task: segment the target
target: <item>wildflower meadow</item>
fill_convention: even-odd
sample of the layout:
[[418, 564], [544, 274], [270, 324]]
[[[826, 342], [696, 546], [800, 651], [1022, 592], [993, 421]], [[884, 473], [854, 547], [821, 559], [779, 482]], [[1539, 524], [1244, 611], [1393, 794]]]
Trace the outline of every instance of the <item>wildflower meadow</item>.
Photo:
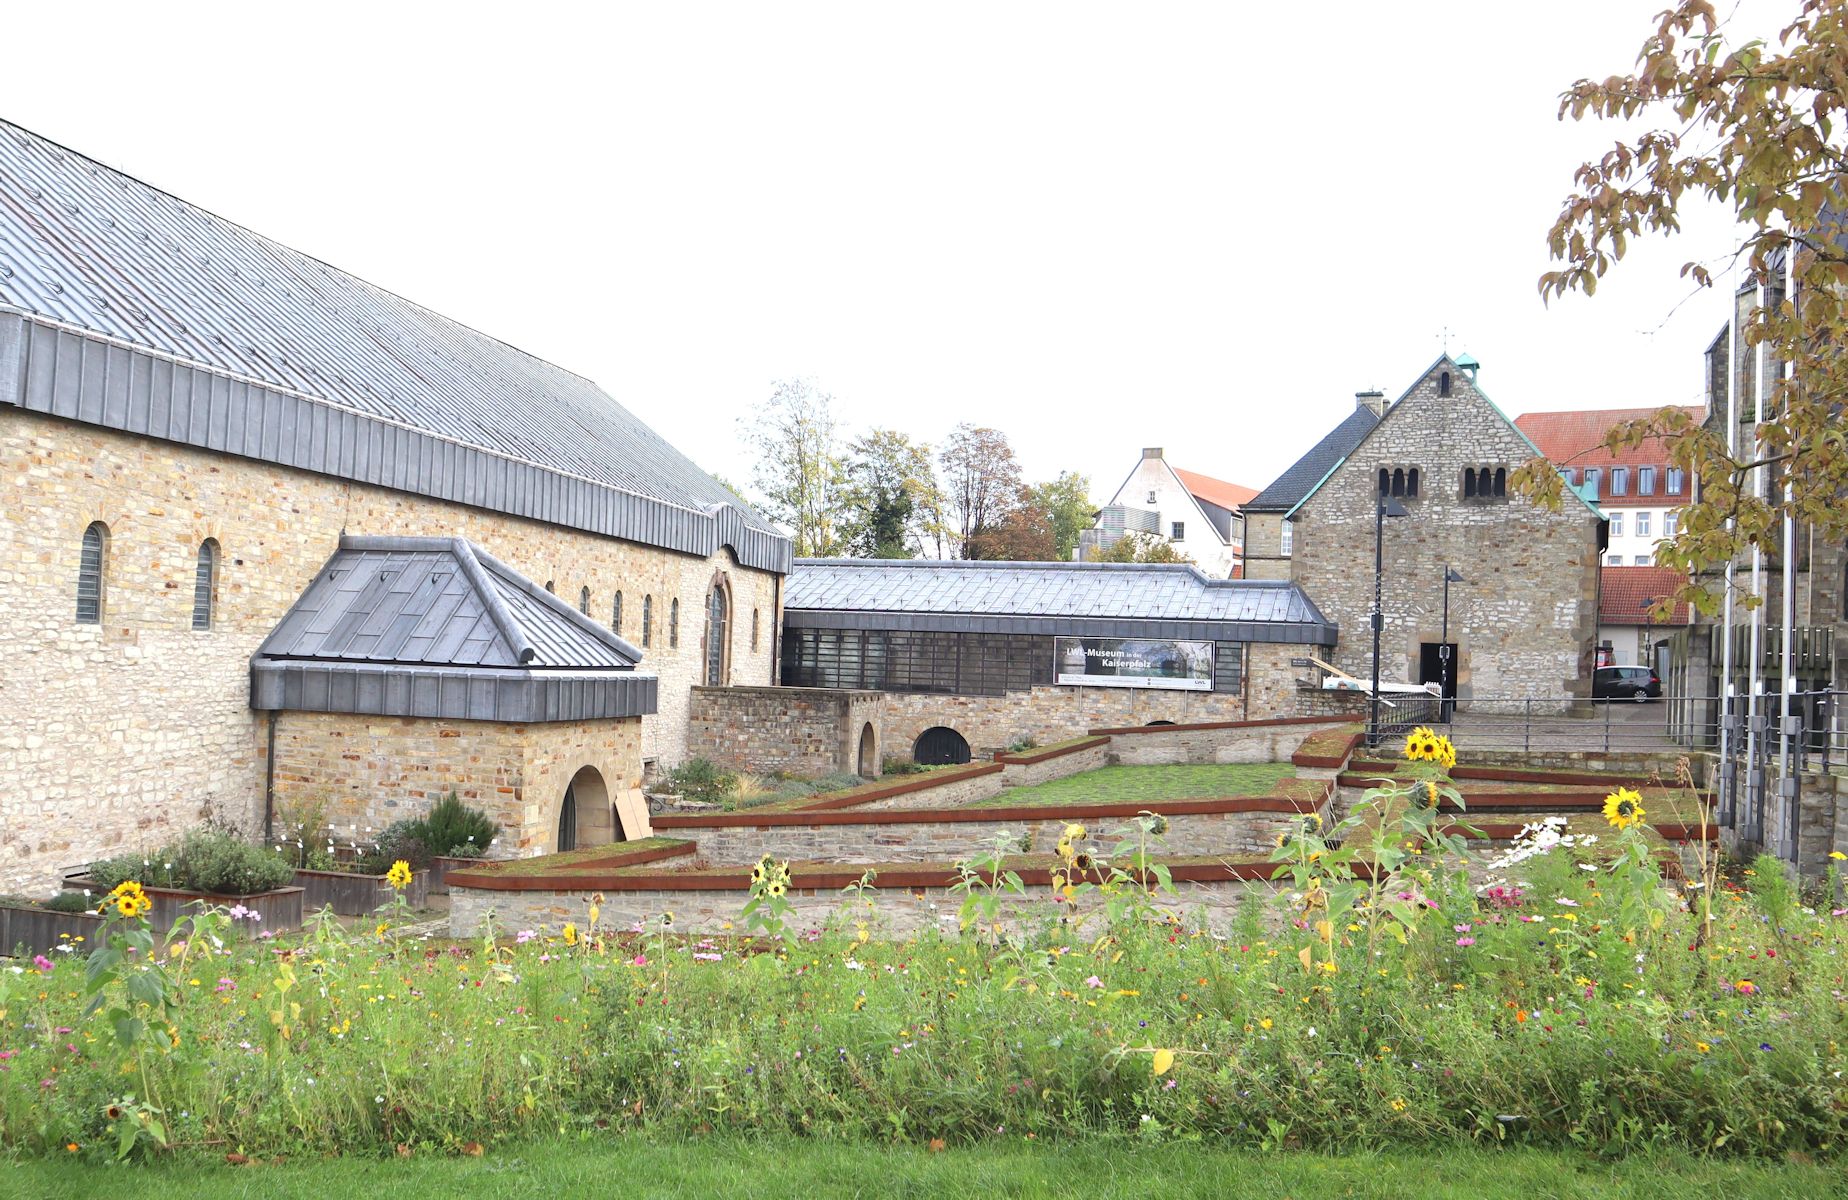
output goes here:
[[913, 937], [887, 934], [876, 877], [847, 889], [825, 928], [789, 926], [787, 866], [762, 862], [732, 931], [689, 934], [667, 910], [636, 926], [608, 928], [595, 896], [560, 934], [502, 928], [469, 942], [394, 937], [402, 911], [352, 930], [325, 916], [298, 937], [267, 938], [221, 909], [200, 909], [160, 942], [148, 931], [138, 885], [117, 888], [95, 941], [0, 969], [0, 1140], [17, 1156], [150, 1161], [193, 1151], [238, 1158], [309, 1153], [471, 1155], [525, 1139], [622, 1133], [819, 1138], [927, 1145], [1058, 1143], [1101, 1136], [1152, 1143], [1201, 1139], [1259, 1150], [1527, 1146], [1616, 1155], [1649, 1148], [1731, 1156], [1836, 1155], [1848, 1130], [1848, 912], [1835, 871], [1822, 892], [1802, 896], [1775, 863], [1727, 866], [1703, 851], [1692, 870], [1663, 870], [1640, 795], [1613, 791], [1600, 835], [1575, 838], [1541, 822], [1489, 864], [1437, 820], [1455, 748], [1414, 735], [1404, 776], [1382, 782], [1342, 821], [1306, 817], [1276, 847], [1274, 879], [1252, 885], [1231, 925], [1214, 929], [1177, 899], [1159, 866], [1162, 818], [1150, 812], [1118, 829], [1067, 828], [1059, 846], [1056, 916], [1033, 928], [1008, 927], [991, 901], [1015, 887], [1000, 862], [967, 865], [955, 918]]

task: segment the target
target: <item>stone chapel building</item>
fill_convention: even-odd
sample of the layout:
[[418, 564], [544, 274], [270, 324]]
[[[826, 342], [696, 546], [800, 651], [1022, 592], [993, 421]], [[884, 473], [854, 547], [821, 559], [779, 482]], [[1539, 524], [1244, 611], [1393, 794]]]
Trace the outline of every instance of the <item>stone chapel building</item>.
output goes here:
[[414, 815], [452, 788], [502, 819], [505, 855], [649, 832], [637, 790], [647, 760], [673, 765], [684, 753], [689, 692], [697, 684], [773, 684], [788, 539], [594, 384], [15, 126], [0, 123], [0, 587], [0, 892], [48, 884], [60, 870], [124, 848], [151, 848], [210, 813], [262, 831], [287, 793], [315, 792], [338, 825], [376, 825]]
[[1555, 698], [1588, 693], [1596, 639], [1600, 553], [1606, 526], [1595, 504], [1570, 487], [1558, 512], [1511, 495], [1506, 477], [1539, 452], [1478, 386], [1475, 359], [1440, 356], [1389, 406], [1379, 392], [1361, 393], [1354, 411], [1245, 507], [1246, 575], [1294, 581], [1342, 631], [1332, 664], [1359, 679], [1370, 676], [1376, 503], [1382, 495], [1397, 499], [1409, 515], [1384, 522], [1382, 681], [1442, 682], [1445, 568], [1464, 576], [1449, 593], [1448, 640], [1454, 655], [1451, 688], [1459, 698]]

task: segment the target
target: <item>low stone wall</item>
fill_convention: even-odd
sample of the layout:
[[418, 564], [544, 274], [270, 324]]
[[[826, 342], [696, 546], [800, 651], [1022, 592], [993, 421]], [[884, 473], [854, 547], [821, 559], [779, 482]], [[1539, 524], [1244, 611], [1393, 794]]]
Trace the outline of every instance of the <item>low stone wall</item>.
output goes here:
[[1005, 767], [999, 770], [961, 773], [945, 782], [925, 785], [914, 790], [852, 806], [854, 812], [876, 812], [900, 810], [953, 808], [988, 800], [1000, 794], [1004, 787], [1005, 771]]
[[[843, 896], [833, 889], [793, 889], [788, 896], [795, 910], [789, 920], [792, 932], [866, 919], [881, 936], [907, 937], [932, 927], [956, 934], [961, 897], [940, 886], [882, 889], [872, 893], [872, 910], [856, 897]], [[657, 921], [662, 913], [672, 911], [677, 931], [712, 934], [741, 932], [740, 911], [749, 894], [738, 888], [602, 890], [600, 923], [615, 930]], [[451, 936], [458, 938], [476, 937], [490, 912], [498, 929], [555, 933], [568, 921], [583, 927], [592, 891], [568, 891], [500, 893], [458, 888], [451, 893]], [[1270, 897], [1272, 885], [1265, 880], [1177, 881], [1175, 895], [1160, 897], [1157, 906], [1194, 926], [1228, 933], [1247, 893], [1255, 891], [1261, 901]], [[1052, 899], [1049, 887], [1035, 883], [1024, 896], [1007, 896], [1001, 902], [1001, 919], [1005, 928], [1033, 930], [1052, 924], [1072, 910]], [[1098, 911], [1094, 897], [1078, 911], [1095, 915]]]
[[[853, 771], [877, 777], [884, 749], [879, 734], [882, 694], [874, 692], [788, 687], [696, 687], [691, 689], [687, 747], [688, 757], [704, 757], [732, 771], [780, 771], [801, 777]], [[870, 726], [872, 733], [867, 762], [860, 762], [861, 739]]]
[[[1792, 866], [1797, 874], [1812, 878], [1821, 878], [1831, 865], [1842, 865], [1827, 856], [1834, 851], [1848, 853], [1848, 776], [1809, 772], [1798, 777], [1799, 789], [1797, 809], [1796, 860]], [[1766, 849], [1775, 853], [1784, 838], [1788, 809], [1783, 798], [1772, 794], [1767, 797], [1763, 830]], [[1775, 793], [1776, 783], [1774, 777], [1767, 782], [1767, 792]]]
[[997, 754], [994, 760], [1004, 765], [1002, 787], [1028, 786], [1066, 777], [1107, 765], [1110, 739], [1106, 737], [1086, 738], [1067, 745], [1026, 752]]
[[[708, 866], [747, 866], [764, 856], [807, 862], [848, 863], [872, 861], [954, 863], [992, 852], [1000, 840], [1008, 854], [1050, 854], [1070, 822], [1086, 824], [1092, 846], [1108, 848], [1133, 820], [1134, 812], [1109, 810], [1092, 815], [1077, 809], [1047, 810], [1045, 817], [999, 807], [954, 813], [920, 813], [921, 820], [836, 822], [801, 825], [752, 826], [740, 825], [682, 831], [698, 839], [698, 857]], [[1217, 803], [1223, 811], [1173, 812], [1158, 803], [1148, 806], [1167, 815], [1171, 827], [1162, 840], [1162, 852], [1193, 857], [1240, 857], [1269, 853], [1278, 835], [1294, 823], [1295, 817], [1278, 802], [1275, 808], [1234, 807], [1241, 803], [1191, 801], [1170, 806], [1202, 808]]]
[[1310, 717], [1252, 721], [1216, 722], [1182, 725], [1126, 728], [1102, 728], [1092, 731], [1112, 738], [1107, 753], [1109, 762], [1142, 765], [1165, 764], [1217, 764], [1287, 762], [1308, 737], [1320, 730], [1343, 723], [1339, 719]]
[[[1550, 750], [1477, 751], [1461, 743], [1458, 748], [1461, 765], [1469, 767], [1575, 771], [1599, 774], [1626, 775], [1644, 778], [1658, 777], [1669, 785], [1676, 781], [1677, 764], [1683, 756], [1680, 752], [1622, 752]], [[1704, 786], [1706, 759], [1696, 752], [1688, 755], [1697, 786]], [[1397, 750], [1397, 741], [1373, 751], [1376, 756], [1388, 749]]]

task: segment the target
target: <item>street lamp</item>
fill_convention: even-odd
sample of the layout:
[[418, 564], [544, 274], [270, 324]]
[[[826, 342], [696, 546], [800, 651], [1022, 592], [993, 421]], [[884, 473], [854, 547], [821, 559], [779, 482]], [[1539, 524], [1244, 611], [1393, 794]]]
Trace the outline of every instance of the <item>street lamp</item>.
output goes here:
[[1447, 724], [1452, 716], [1451, 695], [1451, 670], [1452, 652], [1448, 637], [1448, 616], [1450, 585], [1467, 581], [1447, 563], [1444, 569], [1443, 609], [1442, 632], [1440, 636], [1441, 683], [1440, 709], [1444, 720]]
[[1382, 493], [1376, 499], [1376, 549], [1374, 601], [1371, 615], [1372, 629], [1372, 685], [1370, 695], [1367, 740], [1370, 747], [1379, 744], [1379, 698], [1381, 642], [1383, 626], [1383, 527], [1386, 517], [1408, 517], [1408, 511], [1397, 499]]

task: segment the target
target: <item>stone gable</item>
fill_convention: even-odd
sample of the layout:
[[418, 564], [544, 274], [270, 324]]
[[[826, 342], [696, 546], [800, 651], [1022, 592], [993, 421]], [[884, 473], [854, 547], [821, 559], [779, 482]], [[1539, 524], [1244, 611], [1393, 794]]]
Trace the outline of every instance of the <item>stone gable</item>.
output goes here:
[[[1401, 498], [1411, 515], [1387, 521], [1384, 536], [1384, 626], [1381, 661], [1382, 680], [1420, 682], [1421, 645], [1441, 641], [1444, 566], [1449, 564], [1467, 579], [1451, 586], [1449, 636], [1458, 647], [1455, 671], [1461, 698], [1555, 696], [1587, 690], [1596, 625], [1598, 517], [1570, 496], [1555, 513], [1507, 493], [1506, 475], [1534, 456], [1534, 449], [1452, 361], [1445, 357], [1431, 367], [1296, 513], [1290, 575], [1341, 628], [1334, 663], [1359, 678], [1370, 675], [1375, 505], [1381, 471], [1418, 472], [1417, 494]], [[1486, 469], [1490, 495], [1466, 495], [1465, 471]], [[1502, 472], [1502, 495], [1494, 495], [1496, 472]]]

